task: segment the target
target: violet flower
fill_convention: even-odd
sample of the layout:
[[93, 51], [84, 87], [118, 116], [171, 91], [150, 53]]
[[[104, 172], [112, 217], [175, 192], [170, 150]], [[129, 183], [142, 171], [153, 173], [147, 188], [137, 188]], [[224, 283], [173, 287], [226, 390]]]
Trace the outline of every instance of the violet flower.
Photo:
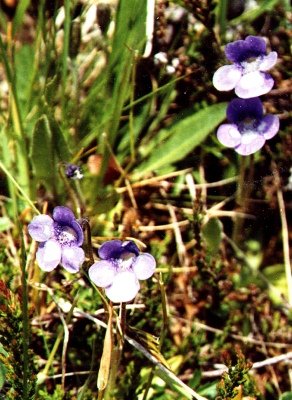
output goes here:
[[36, 256], [37, 261], [41, 269], [45, 271], [50, 271], [56, 268], [60, 264], [69, 272], [74, 273], [78, 272], [80, 267], [84, 261], [85, 257], [83, 249], [80, 246], [82, 245], [84, 238], [82, 228], [76, 219], [73, 213], [68, 207], [59, 206], [54, 208], [52, 218], [50, 216], [43, 214], [34, 217], [32, 221], [28, 226], [28, 231], [32, 238], [37, 241], [40, 242]]
[[277, 58], [277, 52], [273, 51], [266, 55], [266, 41], [262, 38], [253, 36], [249, 36], [244, 40], [240, 40], [227, 44], [225, 48], [225, 53], [227, 58], [235, 64], [231, 65], [226, 65], [219, 68], [215, 73], [213, 77], [213, 83], [216, 89], [220, 91], [228, 91], [234, 89], [237, 96], [241, 98], [250, 98], [259, 96], [268, 93], [274, 85], [274, 79], [266, 72], [276, 64]]
[[93, 264], [88, 271], [90, 279], [98, 286], [104, 288], [107, 296], [112, 302], [128, 302], [135, 298], [140, 288], [139, 280], [144, 280], [149, 278], [153, 275], [156, 266], [156, 262], [153, 256], [147, 253], [140, 253], [138, 248], [134, 242], [130, 241], [111, 240], [106, 242], [99, 248], [98, 253], [101, 260]]
[[242, 155], [249, 155], [257, 151], [262, 148], [266, 140], [270, 139], [275, 136], [279, 129], [279, 117], [270, 114], [264, 115], [263, 112], [263, 107], [259, 98], [243, 99], [236, 98], [230, 102], [227, 108], [227, 118], [231, 123], [220, 125], [217, 131], [217, 138], [225, 146], [234, 148], [236, 152]]
[[78, 166], [74, 164], [68, 163], [66, 163], [65, 173], [66, 177], [70, 179], [79, 180], [83, 178], [83, 174], [81, 168]]

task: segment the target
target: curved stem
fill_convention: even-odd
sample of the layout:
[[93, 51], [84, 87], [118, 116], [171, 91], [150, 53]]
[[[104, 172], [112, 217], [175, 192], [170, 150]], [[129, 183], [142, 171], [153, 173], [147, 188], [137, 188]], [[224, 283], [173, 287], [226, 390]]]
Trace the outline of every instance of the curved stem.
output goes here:
[[[238, 209], [241, 213], [245, 213], [247, 210], [247, 201], [252, 190], [253, 186], [254, 164], [254, 160], [253, 155], [246, 157], [240, 157], [240, 170], [236, 194], [236, 202]], [[239, 246], [242, 242], [243, 237], [244, 219], [236, 216], [233, 229], [232, 240]]]

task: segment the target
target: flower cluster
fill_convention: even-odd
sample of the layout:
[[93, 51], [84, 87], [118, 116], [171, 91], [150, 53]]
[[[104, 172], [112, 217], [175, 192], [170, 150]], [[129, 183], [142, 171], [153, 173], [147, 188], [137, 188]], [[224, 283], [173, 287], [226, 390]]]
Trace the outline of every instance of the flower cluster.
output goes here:
[[269, 92], [272, 88], [274, 84], [273, 78], [266, 72], [276, 64], [277, 58], [277, 54], [274, 50], [267, 55], [265, 39], [253, 36], [249, 36], [244, 40], [240, 40], [227, 44], [225, 49], [226, 58], [234, 64], [220, 67], [215, 73], [213, 77], [213, 83], [216, 89], [222, 91], [227, 91], [235, 89], [235, 94], [240, 98], [232, 100], [227, 109], [227, 118], [231, 123], [221, 125], [217, 132], [217, 138], [225, 146], [234, 148], [236, 152], [242, 155], [249, 155], [259, 150], [264, 145], [265, 141], [275, 136], [279, 129], [279, 117], [268, 114], [264, 116], [262, 103], [258, 97]]
[[[153, 256], [147, 253], [140, 253], [138, 248], [134, 242], [128, 241], [112, 240], [104, 243], [99, 249], [98, 253], [101, 260], [94, 263], [89, 269], [89, 277], [99, 287], [105, 288], [105, 292], [109, 299], [114, 302], [127, 302], [133, 300], [140, 288], [139, 280], [144, 280], [150, 278], [154, 273], [156, 266], [156, 262]], [[40, 243], [36, 255], [37, 262], [42, 270], [47, 271], [52, 271], [60, 264], [68, 271], [72, 273], [78, 272], [85, 259], [85, 254], [81, 247], [84, 239], [82, 227], [75, 217], [72, 211], [68, 207], [58, 206], [53, 211], [52, 218], [44, 214], [34, 217], [28, 227], [28, 232], [33, 239]]]

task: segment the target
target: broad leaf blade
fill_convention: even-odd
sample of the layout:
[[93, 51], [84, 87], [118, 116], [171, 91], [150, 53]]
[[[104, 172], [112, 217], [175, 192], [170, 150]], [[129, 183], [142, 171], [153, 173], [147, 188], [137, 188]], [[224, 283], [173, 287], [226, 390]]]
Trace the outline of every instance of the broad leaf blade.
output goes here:
[[226, 103], [219, 103], [203, 109], [185, 118], [181, 119], [167, 129], [168, 136], [167, 140], [154, 149], [149, 159], [138, 168], [138, 172], [143, 172], [152, 171], [181, 160], [188, 154], [204, 141], [207, 136], [213, 131], [218, 124], [224, 120], [226, 113]]
[[35, 176], [40, 179], [45, 179], [52, 178], [54, 174], [54, 161], [52, 145], [52, 135], [48, 119], [46, 115], [42, 115], [37, 121], [33, 132], [31, 152], [31, 158], [33, 166]]
[[52, 134], [52, 141], [54, 150], [57, 156], [59, 161], [68, 161], [71, 159], [72, 155], [68, 145], [67, 141], [63, 132], [61, 128], [58, 123], [57, 123], [53, 117], [49, 116], [49, 121], [50, 127]]

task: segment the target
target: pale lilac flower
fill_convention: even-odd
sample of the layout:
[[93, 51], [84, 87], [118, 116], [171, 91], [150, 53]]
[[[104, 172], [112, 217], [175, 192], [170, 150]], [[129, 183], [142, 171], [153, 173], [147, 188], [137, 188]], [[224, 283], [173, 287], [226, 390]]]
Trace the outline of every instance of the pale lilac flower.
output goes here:
[[80, 246], [83, 244], [84, 237], [82, 228], [76, 219], [72, 211], [68, 207], [59, 206], [54, 208], [52, 218], [44, 214], [35, 216], [32, 221], [28, 226], [28, 231], [32, 238], [40, 243], [36, 255], [37, 262], [42, 270], [46, 271], [50, 271], [56, 268], [60, 264], [68, 271], [72, 273], [78, 272], [85, 258], [84, 251]]
[[270, 114], [264, 115], [263, 112], [263, 107], [259, 98], [243, 99], [232, 99], [227, 108], [227, 119], [232, 123], [224, 124], [218, 127], [217, 136], [218, 140], [225, 146], [234, 148], [236, 152], [242, 155], [249, 155], [257, 151], [262, 148], [266, 140], [270, 139], [275, 136], [279, 129], [279, 117]]
[[99, 248], [98, 253], [101, 260], [93, 264], [88, 271], [90, 279], [98, 286], [104, 288], [107, 296], [112, 302], [128, 302], [135, 298], [140, 288], [139, 280], [144, 280], [149, 278], [153, 275], [156, 266], [156, 262], [153, 256], [147, 253], [140, 253], [138, 248], [134, 242], [130, 241], [111, 240], [106, 242]]
[[277, 58], [277, 52], [273, 51], [266, 55], [266, 41], [262, 38], [253, 36], [249, 36], [244, 40], [240, 40], [227, 44], [225, 48], [225, 52], [227, 59], [233, 62], [233, 65], [226, 65], [219, 68], [215, 73], [213, 77], [213, 83], [216, 89], [220, 91], [228, 91], [234, 89], [237, 96], [241, 98], [250, 98], [259, 96], [268, 93], [274, 85], [274, 79], [266, 72], [276, 64]]

